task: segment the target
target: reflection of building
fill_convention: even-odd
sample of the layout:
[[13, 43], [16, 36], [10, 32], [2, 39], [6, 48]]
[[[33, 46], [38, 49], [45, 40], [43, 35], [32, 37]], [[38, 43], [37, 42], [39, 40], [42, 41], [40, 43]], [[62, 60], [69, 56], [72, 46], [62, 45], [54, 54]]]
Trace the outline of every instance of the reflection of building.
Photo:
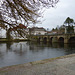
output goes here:
[[42, 27], [41, 28], [37, 27], [32, 27], [34, 28], [29, 28], [29, 34], [38, 35], [45, 35], [47, 33], [45, 29]]

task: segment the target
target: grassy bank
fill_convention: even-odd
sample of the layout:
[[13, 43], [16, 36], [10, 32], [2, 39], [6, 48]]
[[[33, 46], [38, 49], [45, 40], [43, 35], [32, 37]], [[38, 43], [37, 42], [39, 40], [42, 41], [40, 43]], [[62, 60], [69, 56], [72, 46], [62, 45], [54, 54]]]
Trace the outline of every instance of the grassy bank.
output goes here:
[[10, 40], [6, 38], [0, 38], [0, 42], [14, 42], [25, 41], [30, 41], [27, 39], [12, 39]]

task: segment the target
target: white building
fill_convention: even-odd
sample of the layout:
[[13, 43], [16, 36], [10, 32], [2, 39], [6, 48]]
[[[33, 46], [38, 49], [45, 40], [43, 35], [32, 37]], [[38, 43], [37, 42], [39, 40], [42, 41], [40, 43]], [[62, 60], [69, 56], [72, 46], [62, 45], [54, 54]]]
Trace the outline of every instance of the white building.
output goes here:
[[31, 27], [33, 28], [29, 28], [29, 34], [36, 35], [45, 35], [47, 33], [45, 29], [42, 27], [38, 28], [40, 27]]

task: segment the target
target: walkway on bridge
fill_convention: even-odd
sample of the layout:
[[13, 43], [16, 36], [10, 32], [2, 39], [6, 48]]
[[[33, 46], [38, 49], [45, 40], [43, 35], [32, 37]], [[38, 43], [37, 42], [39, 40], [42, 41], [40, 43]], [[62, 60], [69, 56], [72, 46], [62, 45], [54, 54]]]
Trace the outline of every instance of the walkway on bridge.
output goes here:
[[75, 75], [75, 54], [71, 54], [73, 55], [62, 56], [64, 57], [59, 57], [51, 59], [41, 60], [42, 61], [31, 62], [26, 64], [14, 66], [2, 68], [0, 68], [0, 75]]

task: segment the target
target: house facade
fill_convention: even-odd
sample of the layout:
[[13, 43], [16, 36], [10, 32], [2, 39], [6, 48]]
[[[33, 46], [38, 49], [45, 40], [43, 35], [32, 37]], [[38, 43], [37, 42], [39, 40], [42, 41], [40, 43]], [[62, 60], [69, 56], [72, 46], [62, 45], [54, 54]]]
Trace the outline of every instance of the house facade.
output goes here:
[[29, 34], [32, 35], [45, 35], [47, 33], [45, 29], [42, 27], [31, 27], [33, 28], [29, 28]]

